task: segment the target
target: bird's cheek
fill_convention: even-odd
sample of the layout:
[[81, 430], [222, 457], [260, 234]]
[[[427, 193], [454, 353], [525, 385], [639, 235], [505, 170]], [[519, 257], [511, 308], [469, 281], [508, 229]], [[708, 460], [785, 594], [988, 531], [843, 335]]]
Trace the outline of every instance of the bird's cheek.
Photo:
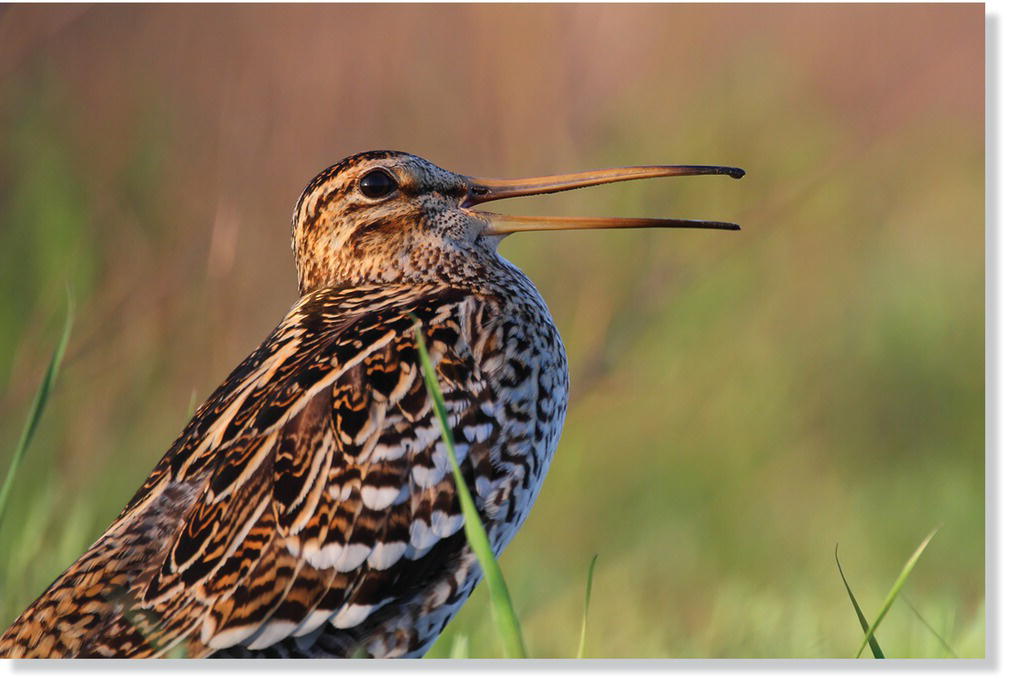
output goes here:
[[450, 217], [449, 221], [453, 224], [453, 233], [456, 238], [462, 241], [473, 243], [477, 241], [485, 231], [487, 224], [486, 220], [479, 215], [466, 209], [459, 208], [449, 213]]

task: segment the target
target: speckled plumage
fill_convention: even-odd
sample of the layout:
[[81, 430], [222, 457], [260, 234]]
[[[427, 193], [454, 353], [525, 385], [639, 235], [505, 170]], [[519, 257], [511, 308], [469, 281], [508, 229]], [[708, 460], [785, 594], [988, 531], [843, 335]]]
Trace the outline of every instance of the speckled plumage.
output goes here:
[[[413, 335], [413, 315], [420, 321], [446, 399], [461, 466], [498, 554], [526, 517], [546, 473], [562, 429], [568, 388], [565, 351], [545, 304], [527, 277], [495, 253], [502, 235], [489, 230], [494, 215], [469, 210], [477, 194], [494, 194], [488, 187], [401, 152], [370, 152], [347, 158], [314, 178], [298, 202], [293, 221], [293, 243], [302, 297], [270, 335], [202, 405], [141, 488], [106, 532], [19, 617], [0, 639], [0, 655], [10, 657], [305, 656], [418, 656], [424, 653], [473, 590], [481, 574], [466, 541], [449, 463], [423, 382]], [[380, 200], [365, 197], [355, 183], [378, 167], [397, 180], [397, 194]]]

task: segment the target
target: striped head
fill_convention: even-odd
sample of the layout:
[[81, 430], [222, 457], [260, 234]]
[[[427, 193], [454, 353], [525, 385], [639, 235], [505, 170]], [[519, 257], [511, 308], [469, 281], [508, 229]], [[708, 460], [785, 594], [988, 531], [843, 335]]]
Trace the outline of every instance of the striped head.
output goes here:
[[294, 210], [292, 243], [302, 294], [322, 287], [382, 283], [443, 281], [480, 276], [485, 267], [499, 263], [494, 249], [504, 236], [519, 231], [622, 227], [695, 227], [737, 229], [734, 224], [677, 219], [633, 219], [506, 216], [470, 209], [477, 204], [502, 198], [553, 192], [624, 180], [662, 176], [720, 174], [741, 177], [741, 169], [710, 166], [657, 166], [614, 168], [567, 175], [505, 180], [470, 177], [447, 171], [418, 156], [396, 151], [370, 151], [350, 156], [318, 174], [305, 189]]
[[476, 243], [481, 227], [458, 209], [468, 189], [464, 179], [414, 155], [391, 151], [373, 151], [351, 156], [328, 168], [313, 179], [297, 203], [293, 218], [293, 245], [301, 292], [305, 293], [324, 286], [410, 280], [425, 273], [430, 261], [445, 252], [453, 253], [460, 245]]

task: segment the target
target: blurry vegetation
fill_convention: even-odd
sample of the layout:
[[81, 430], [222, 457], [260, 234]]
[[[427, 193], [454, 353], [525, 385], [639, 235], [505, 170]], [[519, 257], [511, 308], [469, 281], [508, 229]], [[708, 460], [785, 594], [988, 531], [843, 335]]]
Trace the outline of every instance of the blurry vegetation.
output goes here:
[[0, 520], [3, 519], [7, 500], [17, 478], [18, 470], [30, 446], [56, 381], [69, 340], [73, 318], [72, 301], [68, 294], [68, 304], [63, 331], [50, 360], [31, 405], [19, 438], [11, 457], [6, 473], [0, 481]]
[[[942, 527], [875, 635], [890, 657], [984, 656], [984, 193], [982, 9], [975, 6], [687, 7], [8, 7], [0, 16], [0, 330], [0, 472], [5, 469], [58, 331], [65, 287], [72, 285], [79, 311], [62, 376], [19, 475], [0, 529], [0, 620], [6, 625], [103, 531], [175, 437], [193, 393], [205, 397], [266, 334], [296, 298], [287, 231], [291, 207], [313, 173], [346, 154], [369, 148], [405, 148], [461, 173], [511, 176], [637, 163], [723, 163], [746, 167], [747, 177], [648, 181], [503, 203], [497, 210], [525, 213], [682, 216], [738, 221], [741, 234], [648, 231], [517, 236], [502, 251], [532, 277], [550, 306], [570, 353], [573, 397], [560, 449], [529, 520], [501, 559], [531, 656], [571, 656], [579, 635], [589, 558], [599, 554], [586, 650], [595, 657], [850, 657], [858, 647], [856, 618], [833, 561], [837, 542], [858, 603], [873, 610], [927, 528]], [[431, 655], [499, 656], [482, 588], [447, 629]], [[368, 49], [381, 34], [385, 50]]]

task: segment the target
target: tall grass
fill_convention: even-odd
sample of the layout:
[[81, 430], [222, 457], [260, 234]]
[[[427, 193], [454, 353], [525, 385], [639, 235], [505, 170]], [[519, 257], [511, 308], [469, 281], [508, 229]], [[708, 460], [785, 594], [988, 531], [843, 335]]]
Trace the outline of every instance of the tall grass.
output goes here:
[[69, 295], [62, 333], [53, 352], [32, 403], [0, 489], [0, 524], [2, 524], [7, 505], [7, 501], [23, 459], [30, 445], [56, 381], [69, 339], [73, 323], [73, 301]]
[[586, 652], [588, 617], [590, 608], [591, 592], [595, 567], [597, 562], [598, 556], [594, 555], [591, 560], [588, 570], [584, 596], [583, 612], [581, 622], [580, 634], [576, 656], [578, 659], [586, 657]]
[[[864, 637], [855, 657], [860, 657], [865, 647], [872, 642], [873, 635], [884, 619], [919, 560], [922, 554], [938, 530], [933, 530], [918, 546], [902, 568], [897, 578], [891, 587], [884, 601], [872, 623], [866, 626]], [[879, 658], [884, 656], [880, 648]], [[860, 612], [855, 601], [856, 611]]]
[[863, 632], [868, 634], [868, 642], [871, 650], [875, 658], [880, 659], [884, 659], [885, 655], [874, 636], [872, 631], [862, 609], [847, 580], [838, 555], [838, 546], [835, 546], [834, 554], [839, 574], [844, 585], [851, 603]]
[[510, 658], [526, 658], [527, 654], [518, 617], [513, 607], [508, 588], [478, 512], [456, 458], [457, 451], [447, 417], [447, 412], [440, 387], [419, 322], [416, 318], [415, 334], [417, 347], [426, 387], [438, 418], [443, 441], [451, 468], [464, 519], [466, 537], [477, 558], [489, 587], [493, 615], [504, 651]]

